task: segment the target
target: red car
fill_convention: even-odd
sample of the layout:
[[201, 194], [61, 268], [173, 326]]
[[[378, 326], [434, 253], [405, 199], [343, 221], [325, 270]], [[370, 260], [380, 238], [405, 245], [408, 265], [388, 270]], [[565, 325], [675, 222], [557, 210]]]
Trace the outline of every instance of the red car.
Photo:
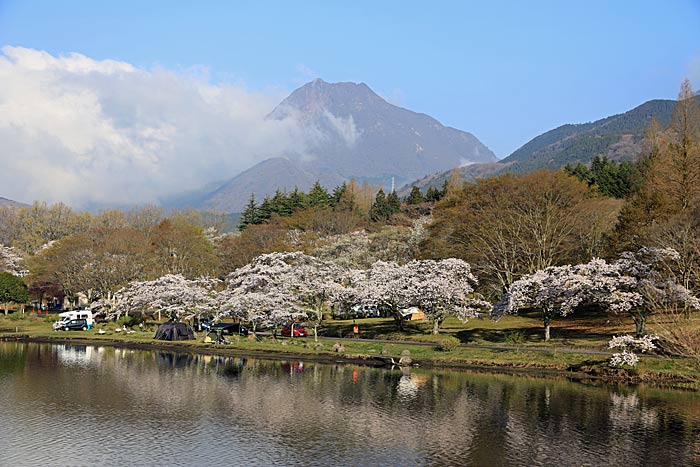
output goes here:
[[[304, 337], [308, 336], [307, 331], [303, 325], [299, 324], [293, 324], [293, 337]], [[281, 331], [281, 335], [285, 337], [292, 337], [292, 327], [289, 325], [283, 327]]]

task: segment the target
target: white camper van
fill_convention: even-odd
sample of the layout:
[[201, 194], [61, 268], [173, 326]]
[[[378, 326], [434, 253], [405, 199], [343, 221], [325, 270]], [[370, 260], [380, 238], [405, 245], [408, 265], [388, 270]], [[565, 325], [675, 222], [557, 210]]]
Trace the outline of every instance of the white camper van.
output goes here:
[[93, 314], [92, 314], [91, 310], [82, 309], [78, 310], [65, 311], [59, 314], [59, 320], [52, 325], [54, 330], [62, 329], [64, 324], [69, 321], [75, 319], [86, 319], [89, 330], [94, 324]]

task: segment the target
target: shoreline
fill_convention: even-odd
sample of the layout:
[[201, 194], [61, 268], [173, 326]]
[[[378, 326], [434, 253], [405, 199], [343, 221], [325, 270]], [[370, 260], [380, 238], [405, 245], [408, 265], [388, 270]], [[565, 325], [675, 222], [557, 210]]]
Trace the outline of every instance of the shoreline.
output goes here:
[[[9, 342], [38, 343], [99, 346], [140, 350], [219, 356], [235, 356], [276, 360], [295, 360], [331, 364], [341, 364], [391, 368], [395, 366], [379, 355], [343, 353], [338, 353], [325, 350], [316, 350], [312, 352], [294, 351], [292, 344], [290, 349], [269, 348], [265, 349], [256, 349], [234, 344], [206, 344], [197, 340], [189, 341], [141, 341], [121, 339], [66, 336], [34, 336], [27, 334], [0, 334], [0, 341]], [[601, 384], [648, 385], [661, 388], [695, 391], [699, 390], [696, 380], [677, 373], [639, 372], [620, 369], [605, 368], [593, 364], [585, 365], [586, 361], [582, 362], [578, 367], [558, 368], [530, 361], [526, 364], [519, 365], [503, 361], [480, 362], [457, 357], [453, 358], [446, 354], [447, 358], [413, 357], [411, 366], [429, 370], [450, 370], [521, 376], [531, 376], [554, 379], [564, 378], [570, 381], [591, 384]], [[391, 344], [401, 346], [401, 340]], [[309, 343], [303, 340], [304, 345]]]

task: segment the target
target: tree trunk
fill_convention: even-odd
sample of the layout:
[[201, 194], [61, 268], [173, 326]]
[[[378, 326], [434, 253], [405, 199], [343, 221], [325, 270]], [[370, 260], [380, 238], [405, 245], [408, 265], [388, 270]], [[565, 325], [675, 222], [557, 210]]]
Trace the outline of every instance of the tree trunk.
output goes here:
[[545, 330], [545, 342], [549, 341], [551, 336], [550, 334], [550, 330], [552, 318], [552, 313], [547, 310], [543, 310], [543, 322]]
[[645, 329], [647, 318], [647, 313], [641, 312], [633, 312], [632, 317], [635, 324], [636, 337], [642, 337], [645, 333]]
[[317, 331], [318, 327], [318, 323], [317, 323], [315, 324], [314, 325], [314, 341], [317, 342], [318, 342], [318, 336]]
[[432, 334], [434, 335], [438, 335], [439, 333], [440, 320], [436, 318], [433, 321], [433, 325]]
[[403, 320], [401, 316], [398, 311], [394, 311], [392, 314], [394, 319], [397, 331], [402, 331], [403, 329]]

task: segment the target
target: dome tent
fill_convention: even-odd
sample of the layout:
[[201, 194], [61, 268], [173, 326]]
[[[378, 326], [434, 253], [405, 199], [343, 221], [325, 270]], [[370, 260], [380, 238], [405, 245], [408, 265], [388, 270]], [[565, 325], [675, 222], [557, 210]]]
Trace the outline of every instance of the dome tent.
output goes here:
[[153, 339], [170, 341], [187, 340], [194, 340], [195, 338], [193, 329], [188, 325], [184, 323], [166, 322], [167, 323], [160, 324]]

